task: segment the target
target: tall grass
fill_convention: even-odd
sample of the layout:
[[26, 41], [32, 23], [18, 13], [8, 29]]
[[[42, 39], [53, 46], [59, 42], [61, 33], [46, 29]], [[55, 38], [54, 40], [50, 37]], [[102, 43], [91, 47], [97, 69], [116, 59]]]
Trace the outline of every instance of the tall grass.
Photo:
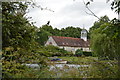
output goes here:
[[[87, 65], [89, 65], [88, 67], [84, 67], [82, 66], [78, 68], [72, 67], [67, 66], [67, 65], [62, 68], [56, 67], [54, 69], [50, 70], [51, 69], [47, 66], [44, 66], [40, 69], [31, 69], [27, 68], [26, 71], [26, 72], [19, 74], [15, 74], [14, 77], [17, 78], [118, 78], [118, 68], [117, 61], [107, 61], [109, 60], [100, 61], [96, 58], [98, 57], [83, 57], [85, 58], [81, 57], [58, 57], [61, 58], [70, 62], [71, 62], [71, 64]], [[50, 64], [53, 65], [55, 64]]]

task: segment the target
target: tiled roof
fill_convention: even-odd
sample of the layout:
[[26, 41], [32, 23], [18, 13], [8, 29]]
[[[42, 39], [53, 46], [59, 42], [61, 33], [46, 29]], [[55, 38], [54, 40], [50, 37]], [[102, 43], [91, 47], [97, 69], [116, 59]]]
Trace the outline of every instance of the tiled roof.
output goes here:
[[77, 47], [88, 47], [89, 46], [89, 42], [87, 41], [82, 40], [84, 39], [76, 38], [69, 37], [55, 36], [49, 36], [52, 37], [59, 47], [60, 46], [64, 46]]

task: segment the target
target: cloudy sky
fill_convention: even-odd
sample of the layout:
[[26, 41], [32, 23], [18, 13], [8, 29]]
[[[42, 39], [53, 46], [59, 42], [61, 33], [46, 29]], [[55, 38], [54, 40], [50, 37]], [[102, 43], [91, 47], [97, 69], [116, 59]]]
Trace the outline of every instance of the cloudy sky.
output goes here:
[[[89, 12], [85, 7], [84, 2], [83, 4], [83, 0], [34, 0], [34, 2], [38, 5], [39, 5], [44, 8], [51, 9], [51, 11], [47, 10], [41, 10], [41, 9], [36, 7], [34, 8], [29, 7], [29, 11], [30, 11], [27, 15], [27, 16], [32, 17], [32, 22], [37, 22], [34, 25], [38, 27], [40, 27], [45, 24], [49, 21], [50, 21], [50, 26], [51, 24], [53, 28], [57, 28], [59, 29], [64, 28], [70, 26], [78, 27], [83, 28], [83, 27], [87, 29], [88, 30], [93, 24], [96, 20], [99, 20], [95, 17], [87, 14], [86, 13], [85, 11]], [[99, 17], [106, 15], [111, 19], [115, 18], [116, 17], [117, 19], [117, 14], [112, 11], [110, 7], [110, 3], [112, 2], [106, 3], [106, 0], [94, 0], [94, 2], [89, 5], [89, 8]]]

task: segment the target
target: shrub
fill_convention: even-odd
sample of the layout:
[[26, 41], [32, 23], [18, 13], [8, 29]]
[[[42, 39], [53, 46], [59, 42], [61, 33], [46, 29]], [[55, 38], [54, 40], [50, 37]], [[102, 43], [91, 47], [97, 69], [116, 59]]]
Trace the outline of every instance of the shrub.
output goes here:
[[42, 46], [39, 52], [41, 54], [48, 57], [53, 56], [70, 56], [74, 54], [72, 53], [58, 47], [50, 45], [47, 46], [43, 47]]
[[82, 49], [77, 49], [75, 53], [75, 56], [82, 56], [83, 54], [83, 53]]
[[92, 52], [88, 52], [84, 51], [83, 54], [83, 55], [88, 56], [92, 56]]

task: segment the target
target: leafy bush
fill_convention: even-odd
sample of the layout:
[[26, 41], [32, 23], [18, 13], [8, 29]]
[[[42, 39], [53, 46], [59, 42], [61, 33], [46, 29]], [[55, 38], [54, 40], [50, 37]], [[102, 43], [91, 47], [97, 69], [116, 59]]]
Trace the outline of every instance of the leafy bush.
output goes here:
[[50, 45], [44, 47], [43, 45], [41, 48], [38, 52], [38, 53], [47, 57], [56, 56], [70, 56], [74, 54], [72, 53], [58, 47]]
[[82, 56], [83, 54], [83, 53], [82, 49], [77, 49], [75, 53], [75, 56]]
[[[18, 75], [26, 72], [27, 71], [26, 66], [22, 65], [24, 63], [32, 63], [32, 64], [36, 63], [44, 65], [45, 63], [46, 57], [39, 55], [41, 54], [33, 53], [30, 49], [29, 51], [21, 48], [18, 49], [20, 50], [14, 51], [13, 52], [14, 48], [12, 47], [8, 47], [6, 48], [1, 52], [5, 55], [2, 56], [2, 77], [5, 78], [12, 78], [17, 77], [13, 75], [17, 74], [18, 74]], [[36, 51], [35, 49], [34, 51]]]
[[83, 54], [83, 55], [88, 56], [92, 56], [92, 52], [88, 52], [84, 51]]

